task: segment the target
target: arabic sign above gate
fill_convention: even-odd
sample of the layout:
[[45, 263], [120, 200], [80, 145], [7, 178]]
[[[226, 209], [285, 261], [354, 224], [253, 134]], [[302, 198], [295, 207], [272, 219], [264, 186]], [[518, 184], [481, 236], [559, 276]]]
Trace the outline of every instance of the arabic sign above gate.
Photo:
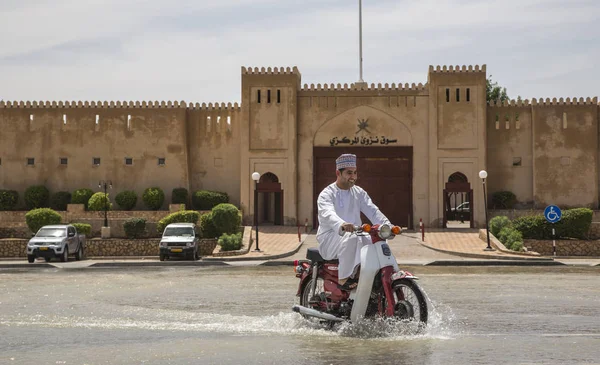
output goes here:
[[345, 136], [341, 138], [335, 137], [331, 138], [330, 142], [330, 146], [335, 146], [341, 144], [347, 144], [354, 145], [358, 144], [365, 145], [371, 145], [376, 144], [387, 145], [391, 143], [397, 143], [397, 139], [389, 139], [384, 136], [378, 137], [379, 136], [371, 137], [354, 137], [353, 139], [349, 139], [349, 138]]

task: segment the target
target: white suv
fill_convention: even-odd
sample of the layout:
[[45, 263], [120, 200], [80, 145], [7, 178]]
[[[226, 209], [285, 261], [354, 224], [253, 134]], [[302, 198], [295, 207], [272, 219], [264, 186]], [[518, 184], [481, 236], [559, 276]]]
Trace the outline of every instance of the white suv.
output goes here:
[[182, 256], [194, 260], [199, 260], [199, 238], [196, 233], [196, 227], [194, 223], [174, 223], [168, 225], [165, 229], [159, 245], [159, 257], [161, 262], [173, 256]]

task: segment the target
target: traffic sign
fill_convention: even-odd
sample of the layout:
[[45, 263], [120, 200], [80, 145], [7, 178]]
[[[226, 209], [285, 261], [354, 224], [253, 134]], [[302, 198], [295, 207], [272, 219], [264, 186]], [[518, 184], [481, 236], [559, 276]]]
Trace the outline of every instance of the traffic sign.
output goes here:
[[562, 213], [559, 207], [554, 205], [550, 205], [545, 208], [544, 212], [544, 216], [546, 220], [550, 223], [554, 223], [559, 222], [562, 216]]

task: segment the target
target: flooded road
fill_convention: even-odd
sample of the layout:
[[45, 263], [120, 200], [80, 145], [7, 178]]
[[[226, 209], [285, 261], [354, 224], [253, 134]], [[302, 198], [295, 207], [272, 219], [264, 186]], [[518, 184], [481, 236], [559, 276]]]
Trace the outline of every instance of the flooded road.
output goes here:
[[421, 278], [419, 282], [429, 298], [430, 321], [426, 330], [420, 334], [405, 326], [379, 322], [356, 326], [345, 325], [333, 331], [312, 325], [290, 310], [296, 299], [297, 280], [290, 267], [255, 267], [103, 269], [68, 270], [40, 269], [33, 271], [0, 271], [0, 364], [376, 364], [600, 364], [600, 269], [564, 267], [407, 267]]

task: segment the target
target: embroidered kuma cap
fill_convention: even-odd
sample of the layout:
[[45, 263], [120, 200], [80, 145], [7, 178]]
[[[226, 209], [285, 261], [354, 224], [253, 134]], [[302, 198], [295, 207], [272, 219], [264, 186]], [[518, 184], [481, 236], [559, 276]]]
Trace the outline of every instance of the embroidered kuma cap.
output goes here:
[[336, 169], [338, 170], [344, 168], [356, 168], [356, 155], [352, 154], [342, 154], [341, 156], [336, 159]]

